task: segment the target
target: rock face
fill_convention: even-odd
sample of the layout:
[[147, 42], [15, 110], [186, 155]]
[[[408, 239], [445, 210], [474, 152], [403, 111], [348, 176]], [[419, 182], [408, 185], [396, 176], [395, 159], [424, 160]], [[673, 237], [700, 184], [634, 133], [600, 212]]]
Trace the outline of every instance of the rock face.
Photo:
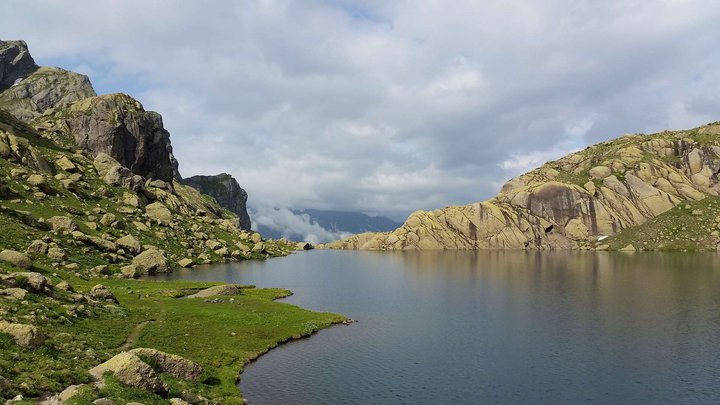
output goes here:
[[18, 80], [26, 77], [38, 69], [38, 67], [29, 52], [25, 41], [0, 41], [0, 92], [14, 85]]
[[23, 121], [28, 122], [53, 108], [60, 108], [65, 107], [79, 100], [89, 97], [97, 96], [87, 76], [65, 70], [59, 68], [41, 67], [15, 85], [0, 93], [0, 107], [5, 109]]
[[149, 179], [157, 179], [170, 182], [175, 178], [179, 178], [177, 161], [173, 155], [168, 131], [164, 129], [160, 114], [150, 111], [146, 111], [138, 101], [125, 94], [110, 94], [86, 98], [43, 118], [43, 122], [39, 123], [41, 127], [64, 134], [85, 152], [94, 157], [104, 152], [134, 173]]
[[193, 176], [182, 180], [182, 182], [200, 191], [201, 193], [209, 195], [216, 199], [221, 206], [236, 214], [239, 217], [241, 229], [250, 230], [251, 226], [251, 221], [247, 211], [246, 203], [248, 197], [247, 193], [231, 175], [224, 173], [213, 176], [202, 176], [204, 175]]
[[409, 249], [578, 249], [591, 248], [599, 239], [642, 224], [666, 212], [682, 202], [703, 200], [706, 196], [720, 196], [720, 122], [687, 131], [667, 132], [651, 135], [630, 135], [596, 145], [572, 154], [508, 181], [497, 196], [489, 200], [464, 206], [452, 206], [433, 211], [418, 211], [412, 214], [401, 227], [391, 232], [361, 234], [324, 246], [333, 248], [396, 250]]

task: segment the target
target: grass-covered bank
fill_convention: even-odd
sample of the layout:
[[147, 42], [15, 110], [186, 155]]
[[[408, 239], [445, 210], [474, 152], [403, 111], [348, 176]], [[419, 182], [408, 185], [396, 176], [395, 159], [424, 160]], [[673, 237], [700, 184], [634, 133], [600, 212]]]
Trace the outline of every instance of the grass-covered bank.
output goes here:
[[171, 397], [183, 398], [192, 403], [201, 398], [224, 404], [242, 403], [242, 396], [236, 384], [240, 372], [245, 364], [283, 341], [308, 335], [346, 318], [336, 314], [312, 312], [293, 305], [273, 301], [289, 294], [288, 290], [241, 288], [241, 294], [214, 298], [184, 298], [180, 297], [213, 285], [208, 283], [176, 281], [172, 282], [110, 279], [94, 280], [72, 279], [71, 283], [77, 292], [88, 291], [100, 281], [108, 287], [120, 304], [87, 305], [79, 317], [70, 316], [78, 310], [62, 303], [61, 296], [29, 295], [24, 303], [10, 303], [3, 308], [17, 316], [39, 316], [47, 319], [40, 330], [49, 337], [42, 346], [30, 349], [17, 346], [9, 335], [0, 333], [0, 372], [9, 384], [1, 396], [8, 400], [21, 392], [30, 403], [48, 392], [58, 392], [70, 385], [92, 382], [88, 370], [125, 349], [146, 347], [181, 356], [202, 366], [204, 372], [196, 383], [160, 374], [170, 389], [166, 398], [144, 390], [129, 387], [112, 377], [108, 378], [104, 388], [97, 390], [84, 389], [70, 403], [89, 404], [99, 398], [109, 398], [120, 404], [134, 401], [146, 404], [166, 404]]

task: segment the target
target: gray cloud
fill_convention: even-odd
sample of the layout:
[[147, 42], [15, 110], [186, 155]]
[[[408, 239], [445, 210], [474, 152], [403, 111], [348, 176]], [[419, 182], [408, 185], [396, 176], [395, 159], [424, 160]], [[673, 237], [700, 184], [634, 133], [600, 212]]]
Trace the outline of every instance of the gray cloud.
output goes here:
[[350, 210], [393, 215], [480, 200], [493, 195], [503, 181], [531, 167], [592, 143], [631, 132], [691, 127], [720, 119], [718, 55], [720, 3], [702, 0], [642, 2], [611, 0], [602, 2], [552, 1], [475, 2], [407, 1], [392, 2], [314, 1], [293, 2], [280, 0], [185, 2], [171, 1], [69, 2], [8, 0], [0, 17], [3, 38], [26, 38], [37, 61], [88, 72], [100, 91], [125, 91], [140, 99], [146, 107], [162, 112], [184, 175], [230, 171], [248, 191], [253, 205], [283, 206]]

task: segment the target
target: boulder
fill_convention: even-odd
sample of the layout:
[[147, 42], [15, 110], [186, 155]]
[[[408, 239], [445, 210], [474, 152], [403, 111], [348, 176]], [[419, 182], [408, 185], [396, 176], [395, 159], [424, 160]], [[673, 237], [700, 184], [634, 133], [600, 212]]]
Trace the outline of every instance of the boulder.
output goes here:
[[41, 240], [34, 240], [28, 247], [25, 252], [28, 253], [47, 254], [49, 248], [48, 244]]
[[110, 213], [105, 213], [99, 222], [104, 226], [109, 226], [116, 221], [116, 217], [114, 214]]
[[123, 166], [117, 161], [105, 153], [99, 153], [95, 158], [93, 164], [100, 177], [108, 184], [121, 187], [127, 188], [133, 191], [140, 191], [144, 186], [145, 180], [142, 176], [135, 174], [129, 169]]
[[132, 264], [124, 266], [121, 269], [121, 273], [120, 273], [122, 278], [138, 278], [141, 274], [138, 270], [137, 266], [136, 266]]
[[[33, 292], [43, 292], [46, 288], [51, 286], [51, 282], [48, 278], [41, 274], [36, 272], [16, 272], [11, 274], [19, 283], [29, 290]], [[21, 279], [24, 282], [20, 282]]]
[[7, 250], [0, 251], [0, 261], [2, 261], [11, 264], [16, 267], [23, 269], [28, 269], [32, 267], [32, 260], [27, 254], [11, 250]]
[[47, 256], [52, 260], [57, 262], [66, 260], [67, 259], [67, 255], [64, 249], [57, 247], [52, 247], [48, 249]]
[[134, 236], [130, 235], [126, 235], [116, 241], [116, 244], [122, 248], [134, 254], [139, 254], [142, 250], [142, 246], [140, 242]]
[[64, 231], [70, 232], [75, 231], [76, 227], [72, 219], [66, 216], [54, 216], [46, 220], [50, 224], [53, 231], [63, 232]]
[[57, 159], [55, 163], [60, 169], [64, 171], [73, 173], [77, 171], [77, 167], [70, 159], [65, 156], [61, 156], [61, 157]]
[[188, 296], [188, 298], [204, 298], [213, 296], [226, 295], [236, 295], [240, 293], [240, 289], [236, 285], [226, 284], [227, 285], [222, 285], [210, 287], [202, 290], [194, 294]]
[[4, 289], [0, 290], [0, 295], [6, 296], [17, 300], [24, 300], [28, 293], [27, 290], [20, 288], [6, 288], [8, 289]]
[[147, 216], [151, 219], [154, 220], [163, 225], [168, 225], [172, 223], [173, 217], [171, 211], [163, 204], [159, 202], [155, 202], [146, 206], [145, 208]]
[[202, 367], [195, 363], [180, 356], [166, 353], [155, 349], [145, 348], [137, 348], [129, 351], [142, 359], [146, 359], [150, 360], [149, 364], [152, 364], [155, 371], [159, 372], [168, 373], [174, 377], [191, 381], [196, 382], [198, 381], [203, 372]]
[[112, 301], [110, 302], [118, 303], [118, 301], [112, 292], [105, 286], [101, 284], [98, 284], [91, 288], [90, 294], [93, 298], [101, 300]]
[[184, 268], [188, 268], [193, 266], [193, 260], [189, 258], [185, 258], [183, 259], [182, 259], [177, 262], [180, 267]]
[[27, 348], [34, 348], [42, 345], [45, 340], [45, 336], [40, 332], [36, 326], [31, 325], [11, 323], [3, 321], [0, 321], [0, 332], [11, 335], [16, 343], [20, 346]]
[[140, 359], [136, 354], [125, 352], [121, 352], [107, 361], [91, 369], [89, 372], [96, 380], [102, 380], [104, 373], [111, 373], [121, 382], [130, 386], [143, 389], [159, 395], [167, 395], [168, 388], [151, 367]]
[[149, 274], [170, 272], [171, 270], [167, 259], [163, 251], [155, 249], [149, 249], [134, 257], [132, 263], [140, 274]]

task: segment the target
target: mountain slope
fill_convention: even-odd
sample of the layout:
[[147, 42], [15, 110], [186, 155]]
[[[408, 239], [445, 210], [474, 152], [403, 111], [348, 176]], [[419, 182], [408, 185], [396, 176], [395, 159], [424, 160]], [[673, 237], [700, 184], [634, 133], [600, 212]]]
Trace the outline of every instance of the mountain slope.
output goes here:
[[[720, 169], [720, 122], [690, 130], [658, 133], [651, 135], [628, 135], [592, 146], [542, 166], [507, 182], [497, 196], [486, 201], [463, 206], [452, 206], [433, 211], [418, 211], [412, 214], [401, 227], [391, 232], [361, 234], [325, 246], [331, 248], [402, 250], [407, 249], [592, 249], [619, 248], [618, 244], [635, 242], [631, 234], [639, 237], [643, 224], [656, 224], [663, 214], [671, 215], [675, 207], [691, 207], [703, 200], [709, 209], [698, 209], [694, 216], [704, 218], [711, 224], [715, 223], [713, 204], [720, 191], [718, 173]], [[679, 234], [667, 243], [650, 243], [643, 238], [636, 240], [641, 245], [630, 248], [695, 249], [715, 249], [720, 239], [707, 225], [703, 237]], [[664, 234], [671, 231], [663, 229], [677, 220], [673, 220], [661, 227]]]
[[240, 221], [241, 228], [247, 230], [251, 230], [251, 222], [248, 214], [246, 205], [248, 196], [246, 192], [231, 175], [224, 173], [211, 176], [198, 175], [180, 180], [184, 183], [200, 191], [201, 193], [209, 195], [214, 198], [224, 208], [236, 214]]

